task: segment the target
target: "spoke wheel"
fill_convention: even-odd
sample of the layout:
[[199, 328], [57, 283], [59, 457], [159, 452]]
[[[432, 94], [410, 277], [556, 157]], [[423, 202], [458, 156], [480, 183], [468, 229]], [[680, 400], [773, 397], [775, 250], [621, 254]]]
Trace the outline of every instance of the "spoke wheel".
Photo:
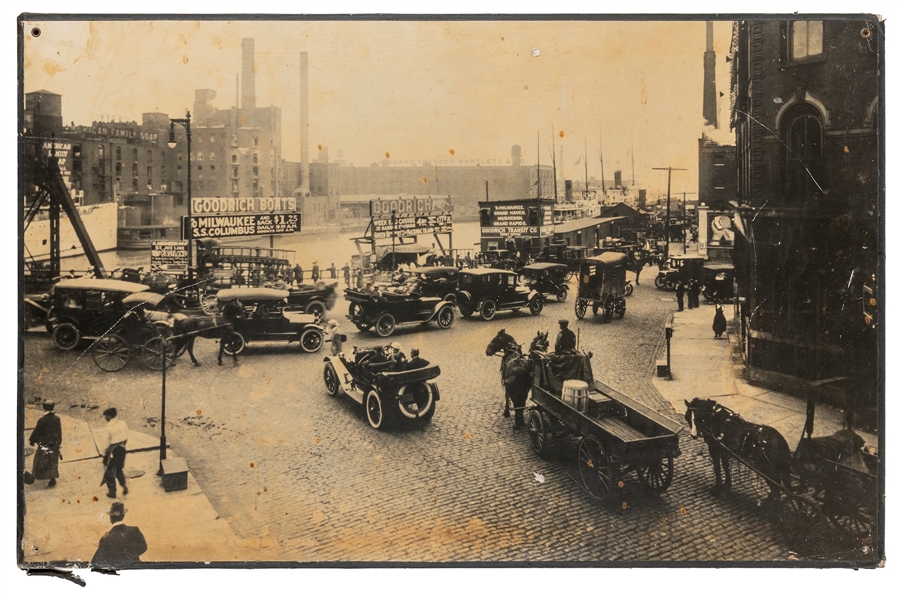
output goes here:
[[322, 348], [324, 343], [323, 335], [318, 329], [308, 329], [302, 333], [300, 341], [302, 349], [306, 352], [311, 353], [316, 352]]
[[804, 536], [809, 534], [813, 526], [824, 520], [824, 516], [816, 503], [805, 497], [792, 494], [782, 496], [778, 509], [778, 518], [784, 526], [790, 529], [793, 534]]
[[129, 346], [125, 339], [116, 334], [110, 334], [104, 336], [95, 342], [92, 348], [92, 357], [97, 366], [105, 371], [112, 372], [118, 371], [124, 367], [132, 354]]
[[[427, 382], [421, 381], [402, 387], [399, 391], [399, 412], [405, 418], [411, 420], [429, 420], [433, 416], [436, 407], [434, 390]], [[403, 397], [408, 394], [408, 398]]]
[[548, 457], [550, 449], [551, 424], [548, 417], [540, 409], [530, 409], [528, 416], [528, 430], [531, 446], [535, 453], [542, 457]]
[[437, 316], [437, 323], [441, 329], [446, 329], [450, 328], [453, 322], [454, 318], [454, 310], [452, 306], [444, 306], [440, 311]]
[[531, 301], [529, 307], [530, 311], [532, 315], [538, 315], [542, 312], [543, 308], [543, 295], [538, 293]]
[[53, 329], [52, 338], [56, 346], [60, 349], [66, 351], [72, 350], [78, 345], [81, 340], [81, 335], [77, 328], [72, 323], [62, 323]]
[[660, 275], [657, 275], [654, 281], [655, 286], [659, 289], [666, 289], [666, 285], [665, 276], [662, 274], [658, 274]]
[[611, 490], [613, 470], [611, 460], [605, 450], [604, 446], [591, 434], [581, 439], [578, 453], [579, 469], [583, 484], [592, 497], [599, 500], [605, 499]]
[[315, 323], [320, 323], [325, 313], [325, 307], [323, 303], [317, 300], [313, 300], [305, 306], [304, 312], [307, 314], [312, 314], [315, 318]]
[[626, 304], [624, 300], [620, 300], [615, 308], [615, 313], [619, 319], [623, 319], [626, 312]]
[[587, 302], [576, 298], [575, 303], [575, 314], [578, 319], [583, 319], [586, 313], [587, 308], [588, 304]]
[[165, 337], [163, 335], [149, 339], [142, 347], [143, 359], [147, 367], [158, 372], [164, 368], [164, 360], [166, 360], [166, 367], [171, 369], [175, 360], [175, 349], [174, 344]]
[[641, 466], [636, 468], [636, 473], [641, 482], [654, 493], [659, 494], [663, 493], [669, 486], [673, 480], [674, 461], [672, 457], [665, 457], [655, 463]]
[[844, 507], [837, 507], [843, 511], [830, 514], [829, 518], [833, 526], [842, 531], [853, 534], [859, 537], [866, 537], [871, 534], [873, 527], [873, 518], [865, 504], [849, 498], [849, 502]]
[[627, 282], [625, 287], [625, 291], [624, 294], [627, 298], [627, 296], [631, 296], [633, 294], [634, 288], [633, 284], [629, 282]]
[[219, 314], [219, 307], [217, 297], [212, 294], [204, 294], [200, 300], [200, 306], [202, 311], [207, 315], [213, 316]]
[[496, 305], [493, 300], [487, 299], [482, 303], [480, 310], [480, 314], [482, 318], [486, 321], [492, 320], [496, 312]]
[[390, 313], [385, 313], [376, 320], [375, 329], [376, 333], [381, 337], [388, 337], [394, 332], [396, 325], [395, 319]]
[[567, 299], [568, 290], [566, 287], [562, 286], [559, 290], [556, 295], [556, 298], [558, 302], [565, 302]]
[[326, 388], [329, 395], [334, 397], [338, 395], [340, 388], [338, 376], [333, 365], [329, 363], [327, 363], [324, 368], [324, 373], [323, 375]]
[[230, 356], [239, 354], [244, 350], [246, 343], [244, 338], [239, 332], [233, 332], [228, 338], [224, 346], [224, 353]]
[[384, 429], [386, 421], [382, 402], [376, 390], [370, 390], [365, 400], [365, 410], [368, 421], [373, 428], [378, 429]]

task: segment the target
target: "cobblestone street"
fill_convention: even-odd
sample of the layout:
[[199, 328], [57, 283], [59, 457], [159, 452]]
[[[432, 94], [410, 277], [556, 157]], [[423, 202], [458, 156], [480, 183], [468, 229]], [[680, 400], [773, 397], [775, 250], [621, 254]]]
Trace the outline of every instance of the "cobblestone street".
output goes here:
[[[325, 351], [309, 356], [294, 345], [252, 343], [235, 368], [229, 360], [216, 366], [216, 341], [199, 340], [195, 352], [204, 365], [194, 369], [184, 357], [167, 374], [167, 436], [219, 513], [241, 538], [274, 541], [283, 560], [303, 562], [435, 562], [510, 561], [514, 562], [787, 560], [791, 548], [765, 510], [756, 507], [757, 491], [742, 486], [726, 497], [714, 498], [707, 493], [712, 483], [711, 463], [702, 444], [683, 432], [672, 485], [660, 498], [649, 495], [633, 476], [626, 478], [622, 496], [610, 503], [598, 504], [581, 487], [574, 440], [561, 440], [552, 459], [543, 460], [532, 452], [526, 430], [512, 431], [512, 420], [502, 418], [504, 398], [499, 376], [499, 357], [486, 357], [484, 347], [501, 327], [527, 347], [537, 330], [548, 331], [553, 342], [559, 318], [569, 318], [584, 350], [592, 351], [594, 376], [662, 413], [670, 410], [651, 383], [664, 337], [663, 326], [674, 305], [674, 295], [654, 289], [651, 269], [629, 299], [626, 317], [604, 325], [600, 317], [575, 321], [572, 292], [565, 303], [547, 302], [541, 315], [501, 313], [491, 322], [457, 316], [451, 329], [403, 327], [389, 341], [399, 341], [407, 354], [413, 346], [443, 370], [438, 382], [442, 395], [432, 422], [419, 427], [378, 431], [369, 427], [362, 408], [348, 397], [328, 397], [322, 379]], [[39, 396], [57, 399], [58, 410], [98, 424], [103, 408], [115, 404], [130, 428], [159, 437], [161, 376], [135, 361], [118, 373], [102, 373], [87, 354], [58, 352], [46, 335], [25, 337], [26, 380], [24, 398]], [[360, 333], [344, 318], [346, 303], [340, 300], [329, 316], [338, 319], [348, 339], [345, 347], [379, 345], [385, 341], [370, 332]]]

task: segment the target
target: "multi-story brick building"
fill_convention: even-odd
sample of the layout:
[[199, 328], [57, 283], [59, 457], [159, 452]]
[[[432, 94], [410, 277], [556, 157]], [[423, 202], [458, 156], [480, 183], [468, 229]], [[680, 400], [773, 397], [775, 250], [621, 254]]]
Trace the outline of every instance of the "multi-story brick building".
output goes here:
[[857, 383], [854, 398], [862, 415], [877, 406], [877, 303], [880, 199], [879, 148], [882, 114], [879, 79], [883, 30], [877, 21], [831, 19], [819, 21], [739, 21], [734, 24], [732, 47], [732, 118], [736, 133], [739, 180], [735, 258], [738, 281], [738, 305], [748, 372], [751, 379], [804, 391], [808, 382], [843, 376]]

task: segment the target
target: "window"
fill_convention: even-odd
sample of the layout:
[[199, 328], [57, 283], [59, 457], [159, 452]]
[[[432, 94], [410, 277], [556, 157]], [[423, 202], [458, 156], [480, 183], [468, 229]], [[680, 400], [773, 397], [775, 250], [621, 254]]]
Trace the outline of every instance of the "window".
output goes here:
[[715, 178], [714, 181], [714, 189], [717, 190], [724, 190], [725, 188], [725, 182], [723, 178]]
[[260, 164], [258, 162], [258, 155], [256, 152], [254, 155], [253, 153], [252, 161], [254, 165]]
[[150, 179], [152, 178], [153, 169], [152, 166], [148, 165], [146, 168], [147, 178]]
[[204, 168], [203, 167], [202, 165], [198, 165], [197, 170], [200, 171]]
[[132, 189], [133, 191], [137, 191], [138, 189], [138, 180], [136, 176], [132, 181]]
[[254, 191], [258, 191], [259, 187], [257, 179], [252, 182], [252, 188]]
[[231, 157], [231, 161], [233, 164], [237, 164], [238, 162], [238, 156], [235, 154], [234, 153]]
[[255, 136], [253, 138], [253, 146], [256, 147], [258, 146], [258, 138], [259, 137]]
[[215, 170], [215, 165], [210, 165], [210, 170], [213, 171]]
[[204, 159], [204, 153], [199, 151], [197, 156], [197, 160], [199, 161], [203, 161]]
[[233, 167], [232, 172], [232, 177], [236, 179], [239, 177], [238, 167]]
[[105, 149], [103, 145], [99, 145], [98, 148], [98, 158], [103, 161], [105, 154]]
[[784, 158], [784, 179], [786, 199], [795, 200], [821, 193], [820, 187], [823, 183], [823, 129], [820, 114], [812, 104], [802, 103], [791, 108], [782, 119], [782, 130]]
[[714, 166], [725, 166], [725, 164], [726, 158], [724, 153], [717, 153], [715, 154], [714, 155]]
[[210, 138], [210, 143], [213, 144], [215, 143], [215, 138], [216, 137], [212, 136]]
[[253, 167], [252, 172], [254, 177], [258, 177], [259, 175], [259, 168], [257, 167]]
[[823, 53], [823, 21], [793, 21], [791, 31], [791, 56], [792, 60], [797, 60], [809, 57], [817, 56]]
[[153, 158], [153, 154], [151, 150], [147, 150], [146, 152], [147, 162], [150, 163], [152, 162]]
[[115, 159], [118, 163], [122, 161], [122, 156], [121, 147], [116, 145], [115, 150]]
[[138, 159], [138, 152], [137, 148], [133, 148], [132, 151], [132, 161], [133, 163], [137, 163]]
[[214, 159], [215, 161], [215, 153], [213, 152], [211, 152], [209, 156], [209, 160], [213, 161]]

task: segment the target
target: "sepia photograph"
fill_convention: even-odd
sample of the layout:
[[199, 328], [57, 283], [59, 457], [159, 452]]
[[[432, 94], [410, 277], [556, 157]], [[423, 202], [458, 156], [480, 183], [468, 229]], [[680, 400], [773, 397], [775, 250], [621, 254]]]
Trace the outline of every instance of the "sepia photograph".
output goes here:
[[22, 13], [18, 26], [18, 364], [17, 567], [24, 570], [89, 568], [106, 572], [173, 567], [620, 567], [655, 566], [882, 567], [885, 560], [885, 21], [873, 14], [697, 15], [94, 15]]

